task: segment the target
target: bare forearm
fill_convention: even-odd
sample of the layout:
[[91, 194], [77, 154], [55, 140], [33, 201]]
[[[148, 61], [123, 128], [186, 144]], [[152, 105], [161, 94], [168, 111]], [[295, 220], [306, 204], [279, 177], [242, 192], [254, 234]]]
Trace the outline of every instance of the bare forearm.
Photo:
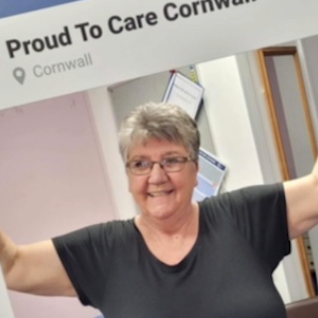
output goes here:
[[17, 254], [17, 247], [5, 233], [1, 230], [0, 231], [0, 260], [5, 279], [6, 279], [8, 274], [12, 268]]
[[51, 240], [44, 241], [32, 244], [22, 246], [18, 246], [13, 243], [6, 234], [0, 231], [0, 259], [7, 286], [11, 290], [40, 295], [75, 296], [77, 295], [59, 259]]
[[318, 223], [318, 160], [311, 174], [305, 177], [290, 181], [284, 182], [287, 205], [289, 223], [289, 227], [290, 237], [294, 238], [302, 234], [307, 231]]

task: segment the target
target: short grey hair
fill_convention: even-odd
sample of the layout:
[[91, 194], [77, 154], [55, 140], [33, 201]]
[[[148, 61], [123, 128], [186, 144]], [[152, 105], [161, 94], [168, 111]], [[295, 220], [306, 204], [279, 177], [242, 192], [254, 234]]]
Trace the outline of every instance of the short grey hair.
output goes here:
[[151, 139], [165, 140], [182, 145], [188, 150], [191, 158], [196, 161], [198, 160], [198, 156], [200, 144], [200, 134], [198, 130], [196, 122], [183, 110], [177, 106], [164, 103], [158, 103], [158, 104], [150, 102], [146, 104], [139, 106], [133, 110], [129, 116], [125, 118], [121, 126], [119, 134], [119, 142], [120, 152], [125, 163], [127, 161], [129, 152], [132, 146], [138, 143], [145, 143]]

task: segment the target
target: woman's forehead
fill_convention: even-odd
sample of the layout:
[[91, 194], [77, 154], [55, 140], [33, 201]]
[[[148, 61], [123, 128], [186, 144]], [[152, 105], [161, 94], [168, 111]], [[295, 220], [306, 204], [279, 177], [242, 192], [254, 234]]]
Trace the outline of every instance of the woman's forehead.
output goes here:
[[128, 158], [131, 158], [133, 156], [148, 156], [152, 154], [167, 155], [175, 153], [181, 153], [185, 154], [188, 153], [187, 148], [183, 145], [179, 143], [170, 141], [165, 139], [152, 138], [145, 140], [139, 140], [134, 142], [129, 149], [128, 154]]

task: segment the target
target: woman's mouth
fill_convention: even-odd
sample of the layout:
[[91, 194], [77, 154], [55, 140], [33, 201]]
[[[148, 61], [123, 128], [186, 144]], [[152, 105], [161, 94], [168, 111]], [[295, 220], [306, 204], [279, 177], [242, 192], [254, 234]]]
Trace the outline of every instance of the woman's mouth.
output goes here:
[[151, 197], [159, 197], [168, 195], [172, 193], [174, 191], [172, 190], [168, 190], [164, 191], [158, 191], [149, 193], [147, 194]]

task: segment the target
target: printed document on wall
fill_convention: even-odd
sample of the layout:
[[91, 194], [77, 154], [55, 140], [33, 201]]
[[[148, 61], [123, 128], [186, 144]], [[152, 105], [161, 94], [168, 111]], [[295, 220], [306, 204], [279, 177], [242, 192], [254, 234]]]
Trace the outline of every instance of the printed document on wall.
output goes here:
[[194, 191], [193, 196], [193, 201], [201, 201], [205, 198], [217, 195], [219, 192], [226, 173], [227, 169], [226, 165], [221, 162], [218, 158], [207, 151], [201, 148], [199, 151], [199, 172], [197, 177], [198, 181], [198, 184]]
[[202, 100], [204, 90], [202, 86], [198, 83], [194, 82], [185, 76], [180, 73], [176, 72], [172, 76], [170, 80], [164, 97], [163, 102], [178, 106], [184, 110], [193, 118], [195, 118]]

